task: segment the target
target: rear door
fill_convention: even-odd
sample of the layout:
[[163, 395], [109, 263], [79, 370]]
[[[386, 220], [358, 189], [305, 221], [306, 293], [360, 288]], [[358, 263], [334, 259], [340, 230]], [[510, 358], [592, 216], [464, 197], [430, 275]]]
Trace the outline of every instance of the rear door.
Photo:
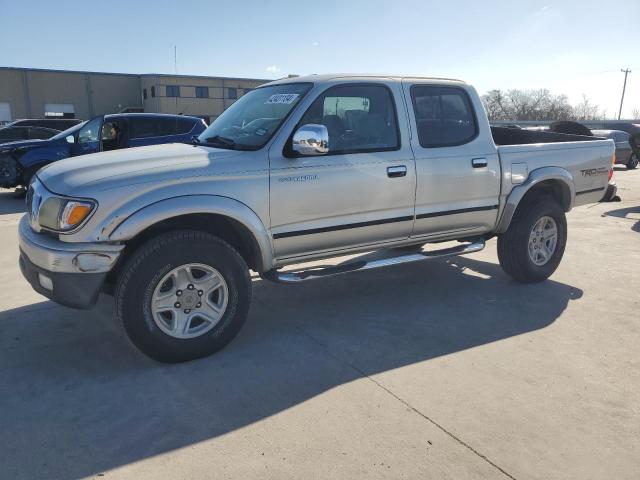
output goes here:
[[163, 127], [160, 117], [138, 115], [129, 117], [129, 136], [128, 147], [134, 147], [150, 145], [164, 142], [158, 140], [162, 135]]
[[632, 152], [630, 141], [630, 137], [631, 137], [628, 133], [620, 131], [621, 132], [613, 132], [613, 136], [615, 143], [616, 163], [624, 164], [628, 163], [631, 156]]
[[453, 233], [472, 234], [489, 231], [494, 227], [497, 219], [500, 184], [500, 162], [482, 106], [473, 88], [461, 83], [435, 84], [426, 79], [404, 79], [403, 84], [404, 95], [410, 112], [410, 120], [412, 131], [411, 145], [415, 156], [417, 181], [416, 194], [416, 218], [412, 237], [433, 236]]
[[297, 127], [306, 124], [321, 124], [327, 127], [329, 134], [329, 153], [316, 156], [290, 157], [283, 155], [287, 148], [282, 140], [270, 149], [270, 190], [271, 225], [277, 258], [284, 258], [408, 238], [412, 228], [415, 190], [415, 172], [412, 153], [408, 141], [408, 127], [399, 83], [382, 81], [373, 83], [342, 83], [329, 87], [309, 98], [298, 113], [295, 127], [282, 133], [290, 138]]

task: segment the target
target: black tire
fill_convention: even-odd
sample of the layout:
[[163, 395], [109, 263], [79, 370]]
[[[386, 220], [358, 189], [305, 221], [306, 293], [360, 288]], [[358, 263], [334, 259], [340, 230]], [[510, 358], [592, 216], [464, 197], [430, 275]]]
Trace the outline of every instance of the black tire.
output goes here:
[[629, 159], [629, 160], [626, 166], [627, 166], [627, 169], [631, 170], [636, 168], [638, 165], [638, 158], [634, 153]]
[[[225, 347], [238, 333], [246, 320], [251, 299], [251, 283], [247, 265], [238, 252], [224, 241], [210, 234], [198, 231], [181, 230], [162, 234], [140, 246], [124, 264], [119, 274], [115, 292], [115, 315], [132, 343], [149, 357], [162, 362], [175, 363], [192, 360], [210, 355]], [[198, 337], [185, 339], [175, 338], [163, 332], [154, 321], [150, 306], [154, 289], [162, 277], [174, 268], [188, 263], [200, 263], [213, 267], [223, 276], [229, 290], [227, 307], [221, 319], [212, 329]]]
[[[524, 200], [525, 203], [518, 206], [510, 225], [507, 231], [498, 237], [498, 256], [501, 267], [507, 274], [517, 281], [525, 283], [533, 283], [545, 280], [556, 270], [563, 256], [567, 238], [567, 227], [565, 214], [563, 208], [552, 197], [545, 195], [539, 195]], [[536, 265], [530, 257], [528, 249], [529, 236], [536, 222], [544, 216], [549, 216], [556, 222], [558, 236], [555, 250], [550, 259], [542, 266]]]
[[42, 163], [38, 165], [30, 168], [25, 169], [20, 176], [20, 180], [19, 180], [18, 184], [23, 186], [27, 190], [33, 177], [41, 167]]

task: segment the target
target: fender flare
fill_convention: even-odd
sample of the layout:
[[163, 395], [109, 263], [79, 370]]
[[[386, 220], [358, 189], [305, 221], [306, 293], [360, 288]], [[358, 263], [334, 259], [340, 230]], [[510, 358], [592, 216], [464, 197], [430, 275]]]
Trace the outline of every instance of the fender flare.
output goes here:
[[172, 197], [147, 205], [136, 211], [115, 227], [108, 237], [109, 241], [124, 241], [129, 240], [153, 225], [168, 219], [184, 215], [195, 214], [213, 214], [223, 216], [236, 221], [247, 229], [251, 234], [260, 254], [261, 268], [266, 271], [273, 268], [274, 262], [273, 248], [270, 237], [263, 223], [255, 212], [246, 205], [236, 200], [226, 197], [202, 194]]
[[551, 180], [557, 182], [562, 186], [564, 199], [566, 203], [565, 207], [565, 211], [570, 211], [574, 203], [575, 195], [575, 186], [573, 177], [569, 171], [559, 167], [542, 167], [531, 172], [524, 183], [513, 188], [507, 197], [495, 233], [504, 233], [508, 228], [520, 202], [531, 189], [542, 182]]

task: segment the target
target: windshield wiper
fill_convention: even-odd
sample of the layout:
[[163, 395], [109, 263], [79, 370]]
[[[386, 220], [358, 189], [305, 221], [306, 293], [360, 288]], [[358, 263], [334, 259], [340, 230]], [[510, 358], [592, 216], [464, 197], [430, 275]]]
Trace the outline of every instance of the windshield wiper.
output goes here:
[[229, 138], [218, 135], [205, 139], [206, 144], [219, 145], [229, 148], [233, 148], [236, 146], [236, 142]]

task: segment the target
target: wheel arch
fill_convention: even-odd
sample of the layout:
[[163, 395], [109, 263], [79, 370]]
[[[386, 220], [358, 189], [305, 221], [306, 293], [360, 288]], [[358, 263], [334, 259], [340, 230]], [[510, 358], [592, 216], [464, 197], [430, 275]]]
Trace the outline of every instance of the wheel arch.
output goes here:
[[575, 197], [575, 188], [572, 175], [567, 170], [557, 167], [545, 167], [532, 171], [529, 175], [525, 183], [514, 188], [512, 190], [506, 199], [502, 214], [500, 218], [496, 229], [496, 233], [503, 233], [507, 230], [518, 207], [534, 195], [543, 194], [548, 194], [558, 201], [566, 213], [570, 211], [573, 205]]
[[267, 230], [255, 212], [242, 203], [229, 198], [210, 195], [190, 195], [166, 199], [143, 207], [117, 225], [109, 235], [108, 240], [126, 243], [126, 251], [132, 251], [140, 244], [156, 234], [176, 229], [194, 229], [214, 234], [238, 250], [249, 267], [259, 272], [270, 270], [273, 266], [273, 249]]

